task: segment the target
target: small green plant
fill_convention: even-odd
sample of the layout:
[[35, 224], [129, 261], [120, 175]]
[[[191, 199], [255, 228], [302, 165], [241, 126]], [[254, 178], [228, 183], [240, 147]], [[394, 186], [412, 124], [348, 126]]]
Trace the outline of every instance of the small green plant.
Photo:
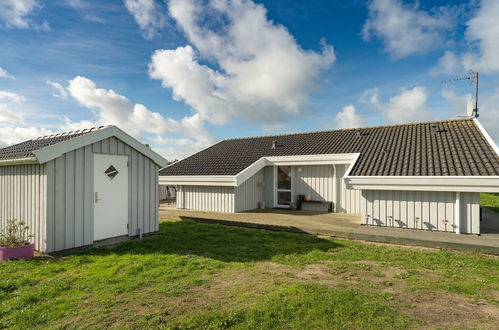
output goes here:
[[34, 236], [29, 233], [29, 228], [24, 221], [20, 221], [16, 219], [7, 219], [5, 228], [0, 232], [0, 247], [18, 247], [30, 244], [30, 239]]

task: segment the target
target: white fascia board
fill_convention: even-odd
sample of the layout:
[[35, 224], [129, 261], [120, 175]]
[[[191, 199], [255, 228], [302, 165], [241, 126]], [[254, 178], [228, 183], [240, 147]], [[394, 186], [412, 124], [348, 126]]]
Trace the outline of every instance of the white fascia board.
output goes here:
[[237, 186], [235, 176], [217, 176], [199, 175], [197, 176], [159, 176], [159, 184], [164, 185], [179, 185], [202, 186]]
[[351, 176], [343, 178], [348, 188], [364, 190], [401, 190], [424, 191], [444, 191], [467, 192], [499, 192], [499, 176], [407, 176], [379, 176], [375, 177], [363, 176]]
[[349, 164], [360, 154], [354, 153], [350, 153], [348, 154], [330, 154], [308, 155], [281, 156], [276, 156], [264, 157], [269, 163], [269, 165], [279, 166], [300, 165], [312, 165], [335, 164]]
[[262, 157], [251, 165], [236, 175], [237, 184], [238, 186], [254, 175], [264, 167], [267, 166], [294, 166], [317, 165], [347, 164], [349, 164], [358, 158], [359, 154], [353, 153], [351, 154], [330, 154], [308, 155], [278, 156]]
[[113, 136], [127, 144], [155, 162], [160, 167], [165, 167], [167, 160], [149, 148], [114, 125], [109, 127], [77, 137], [43, 148], [33, 152], [40, 163], [42, 164], [61, 156], [63, 154], [94, 143]]
[[239, 186], [254, 175], [259, 171], [266, 166], [290, 166], [313, 165], [349, 164], [353, 161], [358, 158], [359, 154], [333, 154], [282, 156], [278, 156], [262, 157], [246, 168], [235, 176], [160, 176], [159, 179], [160, 184], [179, 185], [193, 185], [216, 186]]
[[473, 120], [485, 138], [497, 155], [499, 155], [499, 149], [488, 133], [481, 124], [476, 117]]
[[24, 158], [10, 159], [0, 160], [0, 166], [6, 166], [19, 165], [34, 164], [38, 164], [37, 158], [35, 157], [28, 157]]

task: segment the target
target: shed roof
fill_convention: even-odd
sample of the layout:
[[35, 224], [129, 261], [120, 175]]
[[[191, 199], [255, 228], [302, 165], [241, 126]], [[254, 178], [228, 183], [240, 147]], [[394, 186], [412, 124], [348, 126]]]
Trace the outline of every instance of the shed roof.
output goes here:
[[45, 163], [62, 155], [62, 154], [105, 139], [113, 136], [119, 139], [155, 162], [159, 167], [163, 167], [167, 162], [162, 156], [151, 150], [149, 146], [143, 144], [114, 125], [109, 125], [87, 129], [51, 135], [38, 138], [0, 149], [0, 165], [17, 164], [27, 162]]
[[[478, 122], [472, 119], [454, 120], [351, 129], [256, 137], [224, 140], [204, 150], [161, 170], [159, 176], [236, 175], [262, 157], [275, 156], [310, 155], [352, 153], [360, 153], [359, 157], [350, 173], [352, 176], [499, 176], [499, 156], [489, 140], [480, 127]], [[277, 147], [272, 149], [273, 141], [276, 141]]]
[[99, 130], [109, 126], [101, 126], [88, 129], [74, 131], [49, 135], [26, 141], [0, 149], [0, 160], [11, 159], [16, 159], [34, 157], [34, 152], [43, 148], [62, 142]]

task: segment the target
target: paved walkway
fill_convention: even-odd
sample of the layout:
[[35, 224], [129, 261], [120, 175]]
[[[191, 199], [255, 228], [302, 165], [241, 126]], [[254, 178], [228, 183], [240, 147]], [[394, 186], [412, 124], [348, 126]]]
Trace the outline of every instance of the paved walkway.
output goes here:
[[309, 211], [297, 211], [268, 209], [239, 213], [229, 213], [183, 210], [162, 206], [160, 210], [160, 219], [193, 219], [197, 221], [204, 222], [264, 229], [304, 233], [318, 235], [353, 239], [396, 244], [470, 251], [499, 255], [499, 215], [483, 207], [482, 235], [463, 235], [441, 232], [360, 225], [361, 220], [359, 215], [315, 212]]
[[360, 215], [355, 215], [306, 211], [279, 210], [275, 209], [255, 210], [247, 212], [237, 213], [209, 212], [177, 209], [166, 207], [160, 207], [160, 219], [181, 219], [188, 218], [205, 222], [215, 222], [224, 224], [283, 231], [298, 232], [319, 235], [348, 238], [351, 232], [360, 225]]

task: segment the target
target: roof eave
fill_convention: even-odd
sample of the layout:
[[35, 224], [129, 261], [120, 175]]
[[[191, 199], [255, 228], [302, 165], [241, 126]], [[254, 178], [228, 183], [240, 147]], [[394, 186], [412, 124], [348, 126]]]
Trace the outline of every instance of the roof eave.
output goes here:
[[35, 164], [39, 164], [38, 159], [35, 157], [24, 157], [24, 158], [4, 159], [0, 160], [0, 166], [4, 166], [21, 165]]

